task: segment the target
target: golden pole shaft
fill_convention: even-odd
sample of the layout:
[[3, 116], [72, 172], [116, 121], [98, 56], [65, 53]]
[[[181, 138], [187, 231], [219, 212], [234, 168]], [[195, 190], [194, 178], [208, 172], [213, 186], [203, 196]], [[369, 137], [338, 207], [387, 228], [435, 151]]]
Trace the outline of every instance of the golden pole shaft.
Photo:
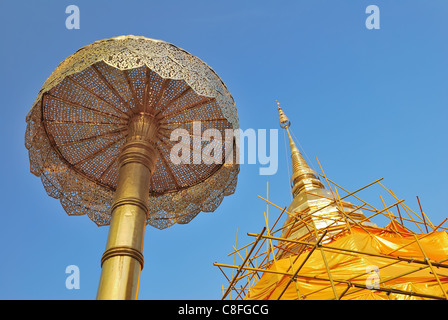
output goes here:
[[129, 127], [128, 141], [123, 148], [119, 158], [119, 167], [118, 182], [114, 202], [111, 209], [112, 215], [106, 248], [101, 260], [102, 270], [97, 296], [97, 300], [134, 300], [138, 298], [138, 291], [140, 275], [144, 263], [143, 254], [144, 231], [147, 219], [150, 181], [157, 158], [157, 153], [152, 143], [157, 131], [157, 125], [151, 116], [145, 115], [138, 115], [131, 120]]

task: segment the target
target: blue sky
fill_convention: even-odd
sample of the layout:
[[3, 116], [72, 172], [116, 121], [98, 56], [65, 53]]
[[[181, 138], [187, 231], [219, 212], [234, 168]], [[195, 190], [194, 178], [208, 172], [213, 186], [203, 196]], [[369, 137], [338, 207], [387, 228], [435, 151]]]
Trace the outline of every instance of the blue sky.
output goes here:
[[[2, 211], [0, 229], [0, 241], [3, 245], [0, 266], [0, 299], [95, 299], [100, 273], [100, 259], [105, 247], [108, 227], [98, 227], [86, 216], [69, 218], [57, 200], [47, 196], [39, 179], [29, 173], [28, 153], [24, 145], [25, 118], [42, 84], [60, 62], [81, 47], [98, 40], [120, 35], [134, 34], [171, 42], [199, 57], [216, 71], [227, 85], [237, 104], [241, 129], [279, 129], [275, 100], [279, 100], [292, 123], [291, 128], [311, 165], [317, 169], [317, 156], [329, 178], [352, 191], [379, 178], [412, 208], [418, 212], [416, 196], [420, 197], [424, 210], [436, 225], [448, 216], [446, 206], [448, 171], [446, 166], [448, 126], [448, 56], [447, 27], [448, 3], [442, 0], [302, 1], [80, 1], [4, 1], [0, 3], [0, 25], [2, 30], [0, 87], [2, 96], [0, 125], [3, 154], [0, 167]], [[245, 233], [260, 231], [264, 224], [263, 212], [267, 205], [256, 196], [266, 194], [266, 182], [270, 185], [269, 196], [276, 205], [287, 206], [291, 199], [283, 133], [279, 131], [279, 169], [276, 175], [259, 176], [259, 164], [242, 164], [236, 194], [226, 198], [214, 213], [202, 213], [188, 225], [177, 225], [165, 230], [147, 227], [144, 250], [145, 262], [140, 284], [139, 299], [219, 299], [225, 279], [212, 262], [232, 262], [226, 256], [233, 248], [237, 226], [241, 246], [251, 241]], [[67, 30], [65, 8], [72, 3], [80, 8], [80, 30]], [[380, 30], [367, 30], [365, 8], [372, 3], [380, 8]], [[67, 265], [77, 265], [80, 270], [80, 290], [68, 290], [65, 286]], [[380, 206], [379, 195], [387, 196], [382, 188], [360, 194], [365, 199]], [[270, 209], [270, 215], [275, 217], [279, 210]]]

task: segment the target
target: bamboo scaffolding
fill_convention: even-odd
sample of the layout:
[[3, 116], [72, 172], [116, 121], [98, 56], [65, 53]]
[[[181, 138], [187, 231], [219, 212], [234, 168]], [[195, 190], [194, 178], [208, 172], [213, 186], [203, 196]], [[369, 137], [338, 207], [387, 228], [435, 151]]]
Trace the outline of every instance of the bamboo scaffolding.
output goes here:
[[[399, 262], [403, 261], [401, 260], [394, 262], [389, 265], [391, 265], [398, 262]], [[330, 248], [330, 251], [337, 252], [337, 250], [331, 250]], [[446, 220], [442, 222], [442, 224], [447, 220], [445, 219]], [[359, 253], [357, 250], [356, 253]], [[328, 251], [328, 247], [326, 250]], [[296, 258], [297, 259], [299, 256], [296, 257]], [[330, 275], [329, 280], [331, 276], [332, 275]], [[344, 293], [345, 294], [347, 291], [344, 292]], [[407, 261], [408, 263], [410, 262], [408, 261]], [[332, 286], [333, 288], [335, 287], [333, 286]], [[358, 277], [361, 275], [357, 276]], [[286, 240], [285, 238], [284, 240]], [[347, 254], [346, 252], [345, 254]]]
[[232, 282], [230, 283], [228, 288], [222, 298], [222, 300], [224, 300], [228, 294], [230, 290], [234, 284], [235, 283], [235, 279], [244, 268], [244, 265], [252, 252], [255, 248], [258, 242], [259, 241], [260, 241], [266, 229], [266, 227], [264, 227], [261, 232], [257, 238], [249, 253], [246, 257], [245, 259], [238, 269], [235, 276], [233, 278]]
[[393, 204], [381, 210], [376, 212], [376, 213], [369, 216], [365, 218], [360, 222], [363, 222], [369, 220], [375, 216], [379, 214], [381, 214], [385, 211], [398, 204], [402, 203], [405, 200], [403, 199], [401, 200], [400, 200]]
[[[389, 209], [386, 209], [385, 212], [387, 212], [387, 215], [384, 215], [390, 219], [392, 228], [391, 227], [392, 231], [393, 231], [401, 237], [402, 237], [401, 235], [398, 231], [396, 227], [396, 225], [397, 221], [392, 218], [392, 214], [389, 211]], [[382, 196], [380, 194], [380, 198], [382, 202], [384, 207], [386, 208], [387, 207], [384, 200]], [[390, 208], [392, 208], [391, 206]]]
[[[448, 274], [438, 272], [435, 268], [448, 269], [447, 259], [439, 261], [435, 261], [428, 258], [420, 242], [423, 239], [433, 234], [439, 229], [448, 230], [442, 226], [448, 219], [444, 219], [439, 225], [435, 226], [423, 211], [418, 197], [421, 216], [417, 214], [404, 203], [404, 199], [398, 199], [392, 191], [387, 189], [378, 179], [352, 192], [346, 190], [329, 179], [322, 173], [334, 198], [306, 191], [307, 194], [329, 200], [329, 202], [316, 209], [289, 212], [286, 207], [281, 207], [272, 202], [269, 197], [269, 184], [267, 183], [266, 197], [257, 196], [266, 202], [266, 211], [264, 212], [265, 226], [260, 234], [248, 233], [246, 235], [257, 239], [240, 248], [235, 245], [232, 252], [227, 256], [237, 255], [244, 261], [239, 266], [214, 262], [224, 274], [222, 268], [231, 268], [237, 272], [231, 278], [225, 276], [229, 284], [223, 294], [223, 301], [233, 289], [237, 294], [236, 299], [243, 299], [260, 277], [259, 273], [266, 273], [289, 278], [278, 297], [272, 297], [278, 300], [282, 298], [290, 285], [294, 282], [298, 300], [306, 299], [319, 292], [329, 290], [334, 293], [332, 298], [337, 300], [344, 299], [362, 290], [372, 290], [367, 285], [360, 283], [368, 274], [362, 273], [351, 276], [347, 279], [334, 278], [325, 253], [340, 254], [354, 256], [368, 256], [381, 259], [380, 271], [393, 266], [420, 266], [386, 278], [381, 277], [379, 288], [373, 291], [384, 292], [389, 296], [391, 294], [412, 296], [427, 299], [448, 300], [447, 292], [443, 287], [447, 285], [446, 278], [442, 282], [440, 277], [447, 278]], [[351, 234], [353, 226], [359, 228], [372, 237], [375, 230], [385, 230], [373, 224], [362, 224], [381, 214], [391, 221], [391, 228], [386, 230], [400, 237], [412, 235], [415, 239], [385, 254], [341, 248], [324, 243], [336, 235], [342, 235], [345, 231]], [[438, 285], [443, 292], [443, 296], [393, 288], [385, 284], [406, 276], [426, 269], [435, 279], [434, 285]], [[397, 201], [390, 205], [386, 205], [384, 198], [379, 196], [384, 207], [380, 210], [376, 208], [356, 195], [360, 191], [377, 183], [380, 184]], [[315, 249], [319, 249], [325, 269], [320, 275], [306, 275], [300, 272], [305, 264], [314, 253]], [[326, 281], [328, 285], [308, 293], [304, 295], [301, 291], [298, 279]], [[417, 242], [423, 258], [400, 256], [400, 251]], [[269, 204], [282, 211], [270, 228], [269, 217]], [[341, 217], [314, 214], [332, 205], [336, 208]], [[284, 253], [289, 261], [286, 271], [275, 268], [278, 257], [283, 258]], [[278, 221], [285, 212], [291, 220], [286, 222], [283, 226], [275, 230]], [[411, 221], [423, 234], [418, 235], [403, 224]], [[361, 201], [361, 205], [353, 204], [342, 200], [352, 196]], [[288, 238], [302, 228], [308, 228], [308, 233], [298, 233], [300, 238]], [[372, 215], [365, 217], [359, 213], [360, 209], [371, 211]], [[317, 229], [317, 221], [327, 221], [324, 228]], [[410, 218], [403, 217], [400, 211], [400, 205], [405, 211]], [[279, 232], [284, 231], [287, 227], [291, 232], [283, 232], [283, 236], [274, 236]], [[237, 288], [235, 284], [244, 279], [246, 283]], [[337, 189], [342, 190], [348, 194], [341, 197]], [[246, 257], [240, 255], [240, 251], [246, 249]], [[398, 216], [391, 211], [393, 207], [397, 208]], [[256, 258], [264, 257], [260, 263], [256, 264]], [[299, 266], [295, 265], [300, 256], [302, 260]], [[427, 232], [422, 232], [421, 224]], [[277, 283], [280, 284], [281, 278], [277, 278]], [[398, 229], [398, 225], [402, 226], [404, 230]], [[333, 191], [329, 183], [335, 186]], [[433, 229], [429, 233], [428, 225]], [[273, 241], [278, 241], [277, 245], [273, 245]], [[259, 253], [263, 247], [265, 252]], [[339, 230], [336, 234], [332, 230]], [[353, 210], [348, 211], [347, 207]]]
[[[316, 156], [316, 159], [322, 172], [324, 176], [329, 189], [335, 201], [335, 203], [340, 212], [344, 215], [346, 225], [349, 231], [349, 233], [353, 233], [351, 231], [350, 225], [348, 222], [347, 216], [345, 213], [344, 207], [341, 202], [341, 199], [336, 189], [336, 187], [334, 193], [329, 182], [328, 181], [318, 158]], [[321, 251], [326, 265], [327, 267], [325, 256], [322, 250]], [[335, 295], [336, 296], [337, 296], [336, 292], [334, 288], [333, 282], [331, 281]], [[336, 192], [337, 198], [335, 195]], [[329, 273], [330, 279], [331, 277]], [[327, 271], [329, 274], [328, 270]]]
[[[413, 292], [407, 292], [402, 290], [387, 288], [381, 288], [377, 291], [383, 291], [391, 293], [411, 295], [412, 296], [417, 296], [435, 299], [445, 299], [442, 297], [437, 296], [420, 294]], [[335, 280], [335, 282], [343, 282], [347, 283], [350, 287], [354, 287], [358, 289], [347, 294], [348, 289], [344, 290], [344, 295], [352, 294], [365, 289], [372, 290], [364, 286], [359, 284], [355, 285], [351, 281], [361, 276], [367, 276], [363, 273], [355, 276], [346, 280]], [[407, 275], [411, 274], [415, 272], [429, 268], [429, 264], [403, 273], [386, 279], [381, 280], [381, 284], [401, 277]], [[294, 279], [298, 277], [308, 279], [331, 280], [329, 279], [316, 276], [312, 277], [308, 276], [303, 276], [296, 275], [296, 277], [292, 274], [287, 271], [282, 273], [288, 277], [290, 274], [292, 279]], [[381, 267], [378, 269], [383, 269], [398, 263], [403, 263], [403, 261], [395, 261], [391, 263]], [[323, 288], [317, 290], [307, 294], [307, 297], [313, 294], [324, 290], [332, 287], [331, 284], [330, 286]], [[263, 270], [265, 272], [270, 273], [281, 274], [281, 272], [278, 272], [270, 270], [260, 269], [259, 271]], [[236, 268], [237, 266], [218, 264], [216, 265], [227, 267], [232, 267]], [[438, 262], [444, 262], [448, 260], [446, 259]]]
[[[445, 299], [442, 297], [420, 294], [413, 292], [407, 292], [405, 291], [387, 288], [382, 288], [381, 291], [392, 293], [423, 297], [435, 299]], [[272, 273], [276, 274], [281, 275], [291, 276], [291, 279], [295, 279], [297, 275], [299, 270], [292, 274], [288, 272], [289, 268], [286, 272], [282, 272], [257, 268], [249, 268], [245, 267], [244, 269], [249, 270], [254, 270], [258, 272], [263, 272]], [[358, 291], [366, 289], [366, 287], [361, 285], [353, 285], [351, 281], [361, 276], [365, 276], [367, 274], [363, 273], [350, 278], [346, 280], [335, 280], [335, 282], [346, 282], [350, 284], [350, 288], [355, 287], [359, 289], [348, 293], [349, 295]], [[401, 277], [430, 267], [428, 264], [426, 265], [406, 272], [386, 279], [382, 279], [381, 283], [385, 283], [387, 282]], [[406, 262], [407, 264], [412, 262], [419, 263], [419, 262], [414, 260], [407, 261], [397, 260], [379, 268], [382, 269], [394, 265], [394, 264]], [[315, 276], [315, 277], [298, 276], [304, 278], [326, 280], [330, 281], [330, 279]], [[315, 293], [332, 287], [330, 286], [317, 290], [306, 295], [309, 296]], [[216, 266], [230, 267], [237, 268], [238, 266], [227, 265], [215, 263]], [[446, 259], [438, 262], [438, 266], [440, 266], [440, 263], [448, 260]], [[348, 289], [343, 291], [343, 295], [347, 294]], [[348, 254], [344, 252], [343, 254]]]
[[320, 244], [327, 232], [328, 231], [325, 231], [318, 241], [315, 244], [312, 248], [308, 253], [304, 260], [298, 268], [294, 273], [290, 279], [290, 280], [281, 293], [277, 299], [278, 300], [282, 297], [284, 293], [287, 289], [291, 283], [296, 277], [311, 255], [313, 254], [314, 250], [320, 246]]
[[[448, 218], [446, 218], [437, 226], [430, 232], [421, 236], [419, 239], [420, 240], [432, 234], [444, 223], [448, 220]], [[387, 253], [389, 255], [406, 247], [418, 241], [415, 240], [413, 241], [408, 243]]]
[[[414, 223], [421, 232], [423, 233], [423, 230], [420, 228], [419, 223], [421, 222], [414, 221], [416, 220], [412, 218], [412, 216], [407, 209], [407, 207], [406, 205], [402, 203], [401, 205], [405, 211], [409, 216], [411, 220], [410, 221], [414, 222]], [[392, 190], [387, 189], [383, 184], [379, 183], [380, 187], [381, 186], [388, 192], [397, 200], [399, 200], [398, 199], [394, 193], [393, 194]], [[418, 218], [418, 215], [414, 213]], [[411, 212], [413, 212], [412, 209]]]
[[[327, 245], [320, 245], [325, 250], [331, 250], [351, 253], [364, 255], [381, 258], [388, 259], [404, 261], [411, 263], [423, 264], [427, 264], [426, 260], [422, 260], [413, 258], [408, 258], [397, 256], [390, 256], [382, 254], [378, 254], [369, 252], [359, 251], [344, 248], [340, 248]], [[270, 236], [266, 236], [259, 234], [247, 233], [248, 236], [252, 236], [256, 237], [260, 236], [263, 238], [269, 238], [273, 240], [277, 240], [284, 241], [301, 244], [309, 246], [313, 246], [316, 244], [308, 242], [277, 237]], [[448, 269], [448, 264], [441, 264], [436, 262], [432, 262], [432, 265], [435, 266]]]
[[[349, 197], [362, 190], [384, 179], [380, 178], [352, 192], [351, 192], [344, 196], [340, 198], [342, 200]], [[333, 200], [333, 201], [326, 205], [308, 214], [308, 216], [310, 216], [332, 205], [336, 204], [336, 200]], [[258, 196], [258, 197], [276, 207], [280, 209], [280, 207], [266, 199], [260, 196]], [[285, 212], [291, 216], [291, 217], [295, 217], [297, 216], [285, 210]], [[288, 226], [286, 225], [281, 228], [285, 228]], [[372, 206], [374, 209], [376, 208]], [[364, 202], [367, 204], [365, 201], [362, 202]], [[371, 205], [368, 204], [370, 207]]]
[[[273, 225], [271, 229], [271, 234], [277, 233], [275, 232], [277, 231], [272, 232], [272, 230], [275, 226], [282, 216], [286, 209], [286, 207], [284, 207], [282, 211], [278, 217], [276, 221]], [[250, 246], [251, 244], [252, 246], [254, 242], [251, 242], [246, 245], [226, 255], [229, 256], [235, 254], [236, 251], [239, 251], [244, 249]]]
[[[419, 216], [411, 209], [405, 204], [404, 203], [400, 203], [400, 204], [408, 214], [410, 217], [410, 219], [402, 218], [403, 220], [410, 221], [416, 224], [416, 225], [423, 234], [423, 230], [420, 229], [419, 224], [424, 224], [423, 221], [415, 221], [412, 217], [408, 211], [408, 210], [415, 214], [415, 216], [421, 219], [421, 217]], [[377, 183], [381, 186], [389, 193], [398, 201], [399, 200], [393, 192], [385, 187], [385, 186], [379, 181], [383, 179], [380, 179], [369, 185], [368, 186], [372, 185], [372, 184]], [[330, 179], [325, 177], [321, 174], [318, 176], [321, 176], [325, 178], [334, 185], [346, 192], [349, 193], [349, 191], [344, 188]], [[358, 197], [354, 194], [353, 193], [353, 197], [354, 197], [360, 201], [371, 207], [374, 211], [378, 211], [374, 206], [368, 203], [364, 200]], [[448, 230], [448, 228], [441, 228], [447, 230]], [[364, 209], [368, 210], [368, 207]], [[400, 216], [401, 218], [401, 214], [399, 214]]]
[[[253, 274], [247, 274], [240, 277], [240, 278], [236, 278], [236, 281], [238, 281], [242, 278], [246, 277], [247, 276], [249, 278], [248, 281], [244, 287], [245, 288], [248, 284], [250, 287], [250, 282], [256, 274], [258, 278], [258, 273], [256, 272], [251, 273]], [[287, 207], [285, 207], [280, 214], [274, 223], [271, 229], [272, 230], [278, 222], [285, 211]], [[254, 259], [256, 259], [257, 255], [258, 252], [266, 239], [264, 239], [260, 247], [257, 251], [254, 257], [253, 257], [248, 260], [253, 266], [252, 261]], [[255, 242], [253, 242], [237, 250], [234, 246], [234, 251], [233, 253], [237, 252], [244, 248], [246, 248], [250, 245], [253, 244], [256, 246]], [[262, 265], [265, 260], [266, 260], [267, 256], [266, 256], [261, 263]], [[266, 266], [266, 268], [269, 263], [267, 259]], [[267, 254], [266, 253], [266, 252], [263, 253], [259, 256]], [[239, 295], [240, 297], [240, 294], [238, 294], [237, 299]], [[269, 225], [265, 226], [268, 227], [268, 226]]]
[[[386, 266], [389, 266], [401, 262], [422, 264], [426, 264], [427, 266], [418, 268], [416, 269], [382, 281], [383, 283], [400, 277], [423, 269], [433, 265], [429, 260], [429, 264], [426, 256], [424, 262], [416, 259], [408, 259], [400, 257], [393, 257], [382, 255], [374, 254], [346, 249], [336, 248], [324, 245], [321, 245], [322, 250], [340, 251], [344, 254], [346, 254], [350, 252], [356, 254], [363, 254], [396, 260]], [[420, 294], [413, 292], [408, 292], [401, 290], [383, 288], [379, 291], [385, 291], [385, 292], [430, 298], [435, 299], [442, 299], [442, 297]], [[295, 241], [288, 239], [269, 236], [262, 236], [262, 238], [269, 238], [272, 240], [278, 240], [304, 244], [310, 246], [315, 246], [315, 243], [308, 243], [301, 241]], [[279, 275], [292, 275], [289, 273], [263, 269], [259, 268], [252, 268], [244, 267], [241, 269], [250, 270], [254, 270], [258, 272], [264, 272], [275, 273]], [[342, 295], [351, 294], [346, 292], [353, 286], [362, 290], [366, 287], [365, 286], [352, 284], [345, 289]], [[448, 268], [448, 265], [446, 265], [435, 262], [434, 265], [438, 267]], [[294, 279], [300, 269], [293, 273], [291, 279]], [[348, 280], [348, 281], [352, 280], [363, 275], [358, 275]], [[448, 219], [445, 219], [433, 232], [444, 223]], [[229, 265], [215, 264], [216, 265], [229, 267]], [[257, 235], [248, 233], [249, 236], [257, 236]], [[335, 280], [335, 282], [340, 282], [343, 280]], [[331, 282], [329, 277], [327, 280]], [[441, 289], [442, 287], [440, 283]]]
[[448, 296], [446, 290], [444, 289], [442, 284], [437, 274], [434, 269], [432, 264], [430, 260], [427, 256], [418, 238], [414, 235], [414, 237], [425, 259], [425, 260], [439, 285], [446, 299], [448, 300]]
[[[379, 288], [375, 291], [381, 291], [391, 293], [407, 295], [411, 296], [415, 296], [433, 299], [440, 300], [445, 300], [445, 298], [438, 296], [419, 293], [397, 289], [391, 288]], [[294, 275], [292, 273], [288, 273], [277, 271], [262, 269], [257, 268], [243, 267], [243, 269], [263, 272], [281, 275], [292, 276]], [[339, 279], [335, 279], [332, 281], [352, 286], [360, 289], [364, 289], [371, 290], [368, 286], [351, 282], [351, 281]], [[301, 275], [297, 274], [296, 277], [305, 279], [318, 280], [330, 281], [330, 279], [324, 277], [316, 276], [309, 276]], [[219, 263], [214, 263], [214, 265], [223, 267], [234, 268], [239, 268], [239, 266], [225, 264]]]
[[[360, 274], [358, 274], [356, 275], [347, 279], [347, 281], [351, 282], [352, 281], [360, 277], [362, 277], [368, 275], [364, 272]], [[331, 288], [331, 285], [326, 287], [318, 289], [307, 294], [307, 297], [311, 295], [327, 289]], [[395, 261], [386, 265], [379, 267], [379, 269], [383, 269], [389, 266], [391, 266], [401, 262], [402, 261]], [[344, 295], [346, 294], [348, 289], [346, 290], [344, 290]], [[350, 286], [351, 288], [351, 285]]]
[[[381, 284], [394, 280], [413, 273], [429, 268], [429, 265], [425, 265], [409, 271], [390, 277], [386, 279], [381, 280], [380, 283]], [[397, 261], [390, 264], [390, 265], [398, 263], [400, 263], [403, 261]], [[349, 293], [351, 294], [363, 289], [359, 289]], [[446, 260], [439, 261], [439, 263], [442, 263], [447, 261], [448, 259], [444, 259]], [[440, 297], [439, 299], [445, 299], [441, 297]]]
[[354, 192], [351, 192], [345, 189], [344, 188], [325, 176], [321, 174], [318, 175], [322, 177], [323, 177], [334, 185], [336, 186], [345, 192], [346, 192], [354, 197], [358, 200], [364, 203], [369, 206], [375, 211], [377, 211], [377, 209], [372, 205], [368, 203], [354, 194], [358, 192], [356, 191], [360, 191], [370, 186], [380, 182], [384, 178], [381, 178], [377, 180]]

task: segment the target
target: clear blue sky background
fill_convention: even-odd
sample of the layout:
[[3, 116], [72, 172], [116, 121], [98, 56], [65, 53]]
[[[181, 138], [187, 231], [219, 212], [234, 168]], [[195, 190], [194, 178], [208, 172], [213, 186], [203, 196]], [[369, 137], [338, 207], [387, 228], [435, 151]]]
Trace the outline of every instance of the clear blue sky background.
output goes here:
[[[95, 299], [100, 273], [100, 259], [105, 247], [108, 228], [96, 226], [87, 216], [68, 217], [57, 200], [47, 196], [39, 179], [29, 173], [28, 153], [24, 145], [25, 117], [43, 83], [60, 62], [79, 48], [100, 39], [130, 34], [165, 40], [178, 46], [201, 58], [219, 74], [228, 87], [237, 104], [241, 128], [265, 129], [279, 128], [275, 100], [279, 100], [292, 123], [292, 129], [312, 166], [318, 168], [315, 158], [319, 158], [327, 175], [348, 189], [353, 190], [379, 178], [412, 208], [418, 211], [416, 195], [420, 197], [424, 210], [436, 225], [447, 216], [447, 192], [448, 48], [447, 33], [448, 2], [443, 0], [425, 0], [249, 1], [0, 1], [0, 27], [2, 31], [0, 80], [1, 206], [0, 241], [2, 248], [0, 263], [0, 299]], [[256, 195], [265, 195], [267, 181], [270, 186], [270, 199], [282, 207], [288, 205], [291, 198], [283, 132], [279, 131], [279, 171], [273, 176], [259, 176], [259, 164], [242, 165], [236, 194], [226, 198], [214, 213], [201, 214], [189, 224], [176, 226], [161, 231], [147, 226], [144, 253], [146, 263], [141, 276], [140, 299], [219, 299], [225, 279], [212, 262], [232, 262], [226, 256], [231, 250], [239, 227], [239, 244], [249, 243], [246, 232], [258, 232], [264, 224], [263, 212], [267, 206]], [[76, 4], [81, 11], [81, 27], [78, 31], [65, 29], [65, 7]], [[374, 4], [380, 8], [381, 30], [369, 30], [365, 28], [366, 6]], [[73, 264], [80, 268], [80, 290], [67, 290], [65, 268]], [[360, 195], [380, 207], [379, 194], [386, 196], [385, 190], [377, 188]], [[271, 221], [279, 211], [270, 209]]]

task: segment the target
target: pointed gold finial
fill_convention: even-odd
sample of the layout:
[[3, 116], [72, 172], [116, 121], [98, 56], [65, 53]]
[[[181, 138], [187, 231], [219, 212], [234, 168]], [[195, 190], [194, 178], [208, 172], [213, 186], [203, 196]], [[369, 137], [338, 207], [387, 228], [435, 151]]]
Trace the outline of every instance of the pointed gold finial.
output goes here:
[[295, 197], [300, 193], [305, 190], [309, 190], [318, 188], [320, 189], [324, 189], [323, 185], [317, 177], [317, 173], [312, 169], [309, 166], [303, 157], [296, 145], [290, 133], [289, 128], [291, 123], [287, 117], [284, 113], [278, 101], [276, 101], [277, 103], [279, 115], [280, 125], [283, 129], [286, 129], [288, 135], [290, 146], [293, 171], [291, 178], [291, 181], [293, 197]]
[[289, 127], [290, 126], [290, 122], [289, 120], [284, 113], [281, 107], [280, 108], [280, 104], [276, 99], [276, 101], [278, 108], [280, 122], [280, 126], [285, 129]]

